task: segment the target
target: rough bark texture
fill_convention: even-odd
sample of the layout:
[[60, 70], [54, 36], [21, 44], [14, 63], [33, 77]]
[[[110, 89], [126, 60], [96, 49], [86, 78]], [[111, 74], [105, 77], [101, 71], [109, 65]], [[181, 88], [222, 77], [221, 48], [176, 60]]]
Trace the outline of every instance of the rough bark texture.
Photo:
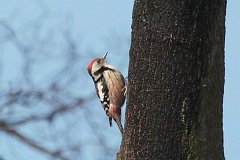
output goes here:
[[130, 160], [138, 159], [161, 160], [224, 160], [223, 145], [222, 116], [223, 86], [224, 88], [224, 56], [225, 18], [225, 0], [183, 0], [179, 1], [171, 0], [136, 0], [134, 5], [132, 31], [132, 41], [130, 53], [130, 61], [128, 81], [128, 97], [125, 121], [125, 130], [120, 151], [117, 156], [117, 159]]

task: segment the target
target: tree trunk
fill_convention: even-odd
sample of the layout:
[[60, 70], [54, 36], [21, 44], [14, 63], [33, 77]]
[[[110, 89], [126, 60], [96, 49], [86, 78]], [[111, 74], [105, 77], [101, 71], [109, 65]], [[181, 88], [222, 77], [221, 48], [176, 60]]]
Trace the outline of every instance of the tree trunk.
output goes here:
[[226, 0], [183, 0], [179, 1], [171, 0], [135, 0], [133, 13], [132, 36], [132, 42], [130, 52], [130, 58], [128, 82], [128, 96], [125, 120], [125, 129], [120, 151], [117, 156], [117, 159], [130, 160], [138, 159], [161, 160], [224, 160], [223, 145], [222, 116], [222, 109], [224, 82], [224, 57], [225, 19]]

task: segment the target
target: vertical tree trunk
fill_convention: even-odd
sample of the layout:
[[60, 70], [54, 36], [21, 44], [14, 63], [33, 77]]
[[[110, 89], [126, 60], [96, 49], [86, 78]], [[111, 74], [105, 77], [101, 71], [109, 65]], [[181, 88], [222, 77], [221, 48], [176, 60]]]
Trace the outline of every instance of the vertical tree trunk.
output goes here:
[[171, 0], [135, 0], [133, 13], [132, 36], [132, 41], [130, 53], [130, 61], [128, 81], [128, 96], [125, 123], [125, 130], [120, 151], [118, 154], [117, 159], [131, 160], [135, 159], [164, 160], [224, 160], [223, 145], [222, 116], [223, 86], [224, 88], [224, 57], [225, 19], [226, 0], [183, 0], [179, 1]]

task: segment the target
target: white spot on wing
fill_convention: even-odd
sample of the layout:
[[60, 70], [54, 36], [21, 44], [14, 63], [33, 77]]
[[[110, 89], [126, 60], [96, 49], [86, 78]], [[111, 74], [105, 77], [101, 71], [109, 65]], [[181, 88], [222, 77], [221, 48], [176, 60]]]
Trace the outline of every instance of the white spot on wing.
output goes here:
[[102, 87], [101, 83], [99, 83], [97, 84], [99, 89], [98, 88], [99, 92], [99, 97], [102, 102], [104, 99], [104, 93], [102, 92], [103, 86]]

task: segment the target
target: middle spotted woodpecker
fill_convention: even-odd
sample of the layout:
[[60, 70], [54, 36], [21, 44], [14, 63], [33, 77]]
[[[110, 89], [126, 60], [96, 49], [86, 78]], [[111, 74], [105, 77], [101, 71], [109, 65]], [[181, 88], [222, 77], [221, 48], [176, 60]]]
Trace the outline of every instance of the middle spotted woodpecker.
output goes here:
[[111, 127], [112, 125], [112, 118], [116, 122], [118, 126], [121, 133], [122, 135], [123, 133], [123, 128], [121, 122], [121, 108], [123, 105], [125, 101], [126, 90], [124, 77], [123, 76], [120, 71], [108, 63], [107, 64], [106, 59], [107, 53], [101, 58], [96, 58], [91, 61], [88, 65], [87, 69], [94, 82], [95, 86], [96, 92], [105, 111], [107, 116], [109, 117], [109, 123]]

